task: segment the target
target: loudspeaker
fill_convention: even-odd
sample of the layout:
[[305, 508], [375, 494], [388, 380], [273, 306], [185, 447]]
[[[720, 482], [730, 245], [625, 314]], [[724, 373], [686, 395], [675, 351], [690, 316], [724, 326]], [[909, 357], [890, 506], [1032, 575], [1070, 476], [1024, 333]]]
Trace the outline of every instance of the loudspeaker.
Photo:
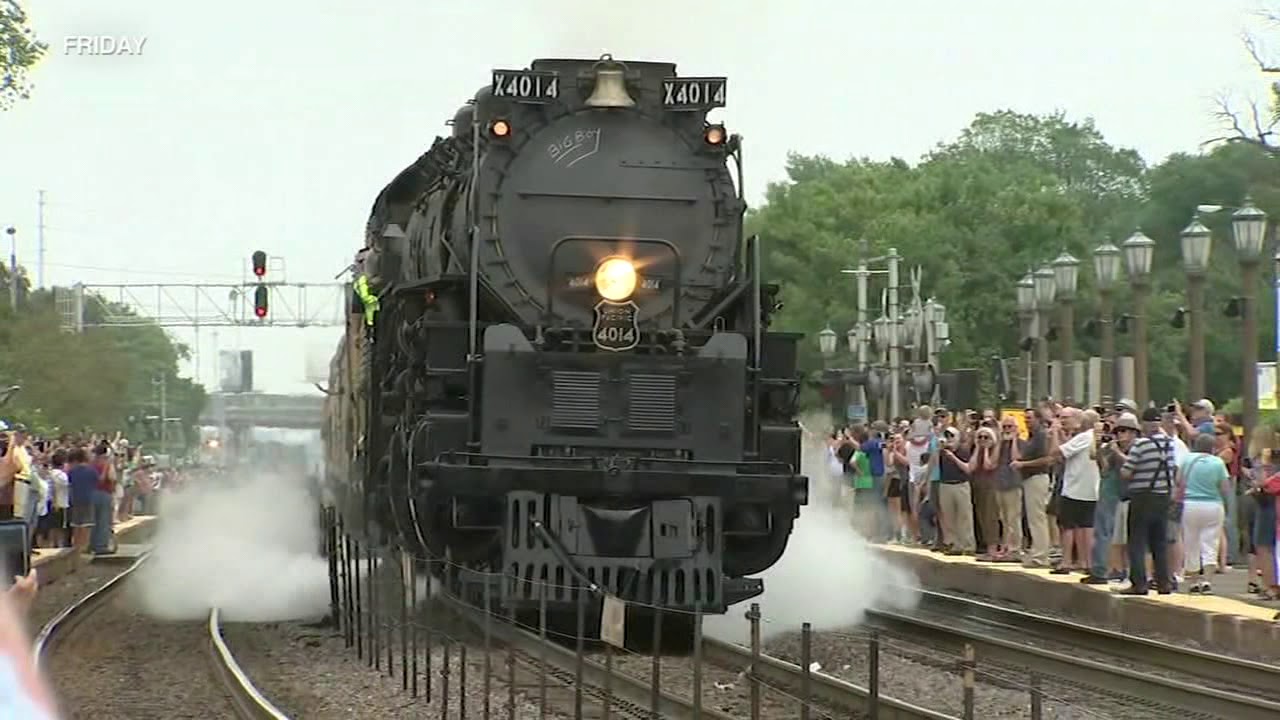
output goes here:
[[950, 410], [978, 409], [980, 378], [980, 371], [972, 368], [959, 368], [951, 371], [942, 373], [939, 384], [942, 403]]

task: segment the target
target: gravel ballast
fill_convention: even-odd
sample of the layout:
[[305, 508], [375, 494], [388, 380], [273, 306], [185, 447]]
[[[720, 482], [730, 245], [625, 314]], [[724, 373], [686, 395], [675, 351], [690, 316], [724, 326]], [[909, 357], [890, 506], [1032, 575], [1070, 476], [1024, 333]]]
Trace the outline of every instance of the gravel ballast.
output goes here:
[[207, 624], [197, 622], [161, 623], [139, 612], [139, 603], [128, 585], [75, 628], [46, 660], [47, 672], [65, 718], [95, 720], [110, 718], [134, 720], [171, 720], [187, 718], [213, 720], [236, 717], [211, 671], [208, 653]]

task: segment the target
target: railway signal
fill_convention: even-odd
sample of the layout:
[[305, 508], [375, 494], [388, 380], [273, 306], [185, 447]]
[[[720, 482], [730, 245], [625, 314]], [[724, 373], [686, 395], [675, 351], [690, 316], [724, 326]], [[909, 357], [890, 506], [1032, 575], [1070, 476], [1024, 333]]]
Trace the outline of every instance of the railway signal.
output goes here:
[[252, 254], [251, 258], [254, 275], [260, 278], [265, 277], [267, 270], [267, 254], [262, 251], [256, 251]]
[[254, 302], [254, 311], [257, 318], [262, 319], [266, 317], [268, 313], [268, 307], [269, 291], [266, 285], [259, 284], [255, 289]]

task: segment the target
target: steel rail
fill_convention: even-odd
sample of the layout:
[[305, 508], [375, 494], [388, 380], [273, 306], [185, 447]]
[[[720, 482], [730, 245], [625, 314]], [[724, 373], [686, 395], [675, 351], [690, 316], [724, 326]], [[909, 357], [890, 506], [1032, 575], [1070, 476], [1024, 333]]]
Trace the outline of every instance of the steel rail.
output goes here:
[[[489, 623], [491, 636], [498, 641], [534, 655], [545, 653], [548, 664], [563, 672], [576, 673], [578, 658], [576, 651], [549, 640], [543, 640], [538, 634], [510, 624], [500, 616], [490, 616], [499, 621]], [[625, 673], [608, 670], [601, 664], [583, 657], [582, 662], [584, 683], [596, 688], [610, 687], [614, 698], [644, 708], [650, 708], [654, 694], [651, 684]], [[660, 690], [657, 694], [659, 717], [677, 720], [741, 720], [735, 716], [704, 706], [696, 715], [692, 699], [683, 698]], [[477, 629], [483, 626], [486, 612], [443, 592], [437, 598], [461, 618]]]
[[1096, 651], [1101, 654], [1138, 663], [1159, 667], [1235, 687], [1243, 686], [1255, 690], [1275, 692], [1280, 688], [1280, 667], [1269, 664], [1182, 646], [1053, 617], [1022, 611], [951, 594], [925, 591], [921, 593], [922, 604], [928, 609], [949, 613], [959, 613], [966, 617], [997, 623], [1008, 628]]
[[[284, 715], [256, 690], [234, 658], [221, 635], [218, 610], [214, 608], [209, 614], [208, 627], [213, 673], [232, 701], [237, 716], [245, 720], [290, 720]], [[151, 557], [149, 552], [142, 555], [128, 567], [101, 586], [62, 610], [43, 627], [34, 640], [33, 647], [34, 660], [39, 665], [45, 664], [52, 653], [74, 631], [76, 627], [118, 594], [128, 579]]]
[[147, 553], [140, 556], [135, 562], [101, 586], [74, 603], [66, 607], [44, 625], [34, 640], [33, 647], [34, 660], [38, 665], [42, 665], [55, 648], [85, 619], [116, 594], [126, 581], [151, 555]]
[[214, 671], [231, 698], [236, 715], [243, 720], [289, 720], [288, 716], [275, 707], [255, 686], [239, 665], [223, 638], [220, 623], [220, 611], [216, 607], [211, 609], [208, 619], [208, 626], [211, 660]]
[[[1235, 720], [1264, 720], [1280, 717], [1280, 703], [1250, 696], [1246, 693], [1232, 692], [1167, 678], [1151, 673], [993, 637], [989, 634], [952, 626], [944, 622], [895, 611], [874, 610], [867, 613], [867, 624], [887, 632], [925, 635], [935, 642], [947, 640], [971, 644], [982, 659], [1025, 667], [1035, 667], [1044, 675], [1072, 683], [1135, 698], [1159, 698], [1161, 704], [1175, 706], [1188, 711]], [[964, 598], [954, 598], [954, 602], [963, 602]]]
[[[855, 714], [866, 712], [869, 692], [866, 688], [817, 671], [809, 674], [812, 703], [826, 705]], [[755, 675], [759, 681], [773, 687], [784, 688], [792, 692], [801, 685], [802, 669], [796, 665], [771, 656], [761, 655], [756, 665]], [[723, 667], [738, 668], [749, 674], [753, 658], [751, 651], [745, 647], [710, 638], [704, 638], [702, 646], [703, 659]], [[880, 695], [878, 699], [878, 719], [883, 720], [959, 720], [954, 716], [924, 708], [896, 698]]]

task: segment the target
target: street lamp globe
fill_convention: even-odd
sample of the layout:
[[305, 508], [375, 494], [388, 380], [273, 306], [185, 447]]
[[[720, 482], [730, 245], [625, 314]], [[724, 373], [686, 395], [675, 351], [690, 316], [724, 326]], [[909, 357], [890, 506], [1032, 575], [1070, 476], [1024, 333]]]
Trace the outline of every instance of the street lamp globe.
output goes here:
[[873, 322], [873, 342], [878, 352], [883, 352], [888, 350], [890, 346], [889, 337], [889, 330], [890, 322], [887, 316], [882, 315]]
[[1232, 214], [1233, 235], [1237, 252], [1242, 261], [1257, 260], [1261, 255], [1264, 242], [1267, 218], [1265, 213], [1253, 205], [1252, 201], [1246, 197], [1245, 206]]
[[1095, 277], [1098, 288], [1102, 290], [1110, 290], [1119, 279], [1121, 250], [1110, 242], [1106, 242], [1094, 249], [1093, 254]]
[[913, 306], [908, 308], [903, 317], [903, 331], [905, 336], [903, 339], [903, 344], [907, 349], [912, 349], [917, 345], [921, 332], [922, 323], [920, 310]]
[[1038, 303], [1043, 306], [1051, 305], [1054, 299], [1056, 290], [1055, 285], [1055, 275], [1053, 269], [1048, 266], [1044, 266], [1034, 272], [1033, 276], [1036, 299]]
[[1077, 289], [1078, 277], [1078, 272], [1080, 261], [1069, 253], [1065, 251], [1051, 263], [1053, 269], [1055, 289], [1057, 298], [1065, 300], [1074, 298]]
[[837, 340], [836, 334], [828, 325], [818, 334], [819, 348], [822, 355], [828, 357], [832, 356], [835, 352]]
[[1207, 271], [1211, 250], [1211, 231], [1197, 219], [1192, 221], [1181, 233], [1181, 249], [1184, 266], [1186, 273], [1196, 275], [1202, 274]]
[[1031, 274], [1028, 274], [1023, 276], [1016, 285], [1017, 299], [1017, 304], [1019, 311], [1026, 313], [1034, 311], [1036, 298], [1035, 291], [1035, 284]]
[[1141, 280], [1146, 278], [1150, 273], [1155, 246], [1155, 242], [1137, 229], [1122, 245], [1127, 272], [1131, 280]]
[[847, 346], [850, 354], [857, 356], [859, 337], [858, 327], [855, 325], [847, 331], [846, 336]]

